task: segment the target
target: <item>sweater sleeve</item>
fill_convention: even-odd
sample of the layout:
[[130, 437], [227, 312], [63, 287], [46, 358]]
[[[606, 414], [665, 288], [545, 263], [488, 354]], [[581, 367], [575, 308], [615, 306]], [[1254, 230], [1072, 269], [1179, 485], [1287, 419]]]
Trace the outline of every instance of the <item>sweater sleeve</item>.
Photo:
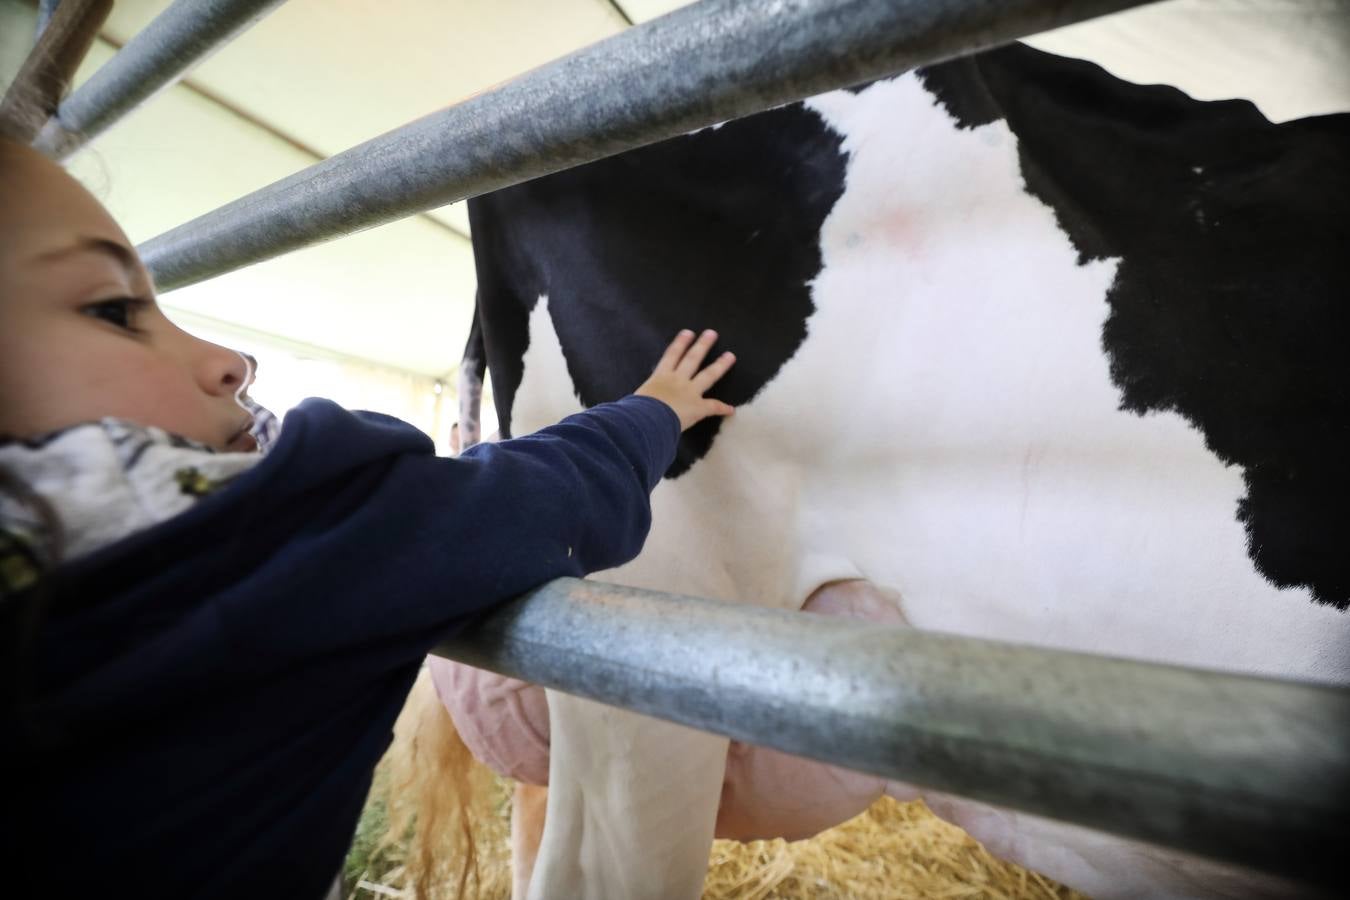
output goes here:
[[231, 591], [232, 601], [222, 612], [250, 653], [272, 658], [334, 654], [352, 664], [393, 665], [421, 655], [472, 617], [554, 577], [583, 575], [627, 562], [640, 552], [651, 523], [649, 495], [673, 460], [680, 431], [676, 414], [661, 401], [636, 396], [592, 408], [528, 436], [476, 447], [458, 458], [439, 458], [424, 452], [391, 454], [354, 469], [334, 472], [324, 479], [325, 489], [299, 492], [302, 503], [271, 516], [251, 542], [274, 528], [278, 545], [275, 555], [250, 575], [250, 588]]
[[460, 563], [456, 580], [468, 596], [495, 599], [516, 594], [547, 579], [567, 575], [579, 576], [625, 563], [639, 554], [651, 524], [649, 495], [671, 463], [680, 431], [675, 413], [660, 401], [633, 396], [612, 404], [600, 405], [528, 436], [472, 448], [456, 461], [453, 495], [447, 498], [448, 512], [458, 520], [454, 528], [456, 542], [480, 547], [483, 554], [468, 558], [456, 550]]

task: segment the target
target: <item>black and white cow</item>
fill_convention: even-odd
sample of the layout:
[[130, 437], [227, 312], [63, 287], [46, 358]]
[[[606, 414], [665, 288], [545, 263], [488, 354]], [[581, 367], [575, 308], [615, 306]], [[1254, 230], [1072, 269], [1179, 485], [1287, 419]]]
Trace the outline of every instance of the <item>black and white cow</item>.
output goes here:
[[[797, 609], [825, 585], [874, 584], [914, 627], [1114, 655], [1338, 683], [1350, 683], [1350, 463], [1350, 114], [1272, 124], [1249, 101], [1197, 102], [1173, 87], [1132, 85], [1091, 64], [1015, 45], [852, 90], [835, 92], [480, 198], [470, 205], [479, 283], [478, 321], [463, 364], [471, 380], [490, 368], [502, 433], [521, 434], [633, 389], [678, 327], [715, 327], [740, 361], [714, 394], [740, 407], [736, 417], [691, 429], [654, 500], [655, 528], [640, 559], [601, 578], [635, 585]], [[727, 764], [728, 741], [549, 692], [551, 754], [547, 822], [531, 896], [692, 897], [700, 890]], [[1206, 865], [1052, 823], [939, 797], [933, 804], [1000, 853], [1097, 895], [1209, 895], [1259, 886]]]

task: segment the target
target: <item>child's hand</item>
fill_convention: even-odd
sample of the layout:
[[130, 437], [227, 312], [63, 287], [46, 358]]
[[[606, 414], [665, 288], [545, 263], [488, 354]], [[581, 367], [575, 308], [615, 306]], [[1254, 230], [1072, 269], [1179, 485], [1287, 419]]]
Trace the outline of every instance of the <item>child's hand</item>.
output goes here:
[[634, 392], [639, 395], [651, 397], [666, 403], [677, 413], [683, 431], [705, 418], [713, 415], [726, 416], [734, 413], [734, 407], [721, 401], [703, 397], [704, 393], [720, 380], [735, 362], [735, 355], [726, 351], [700, 372], [700, 367], [708, 351], [717, 340], [717, 332], [706, 329], [695, 343], [693, 331], [683, 330], [676, 337], [664, 353], [650, 378]]

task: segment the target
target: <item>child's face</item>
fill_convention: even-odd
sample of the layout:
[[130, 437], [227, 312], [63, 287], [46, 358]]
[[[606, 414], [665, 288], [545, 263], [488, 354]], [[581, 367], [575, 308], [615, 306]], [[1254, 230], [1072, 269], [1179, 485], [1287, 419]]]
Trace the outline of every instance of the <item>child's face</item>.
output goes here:
[[255, 446], [245, 431], [250, 417], [234, 400], [250, 373], [239, 354], [193, 337], [173, 325], [158, 308], [149, 275], [125, 235], [102, 206], [62, 169], [29, 149], [0, 140], [0, 434], [27, 437], [106, 416], [152, 425], [220, 449], [249, 450]]

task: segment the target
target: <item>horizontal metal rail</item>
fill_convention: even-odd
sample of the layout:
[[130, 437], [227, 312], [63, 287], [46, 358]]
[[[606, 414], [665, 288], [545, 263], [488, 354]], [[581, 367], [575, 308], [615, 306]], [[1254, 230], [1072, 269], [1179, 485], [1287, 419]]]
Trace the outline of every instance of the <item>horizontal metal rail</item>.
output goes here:
[[177, 0], [134, 36], [116, 55], [61, 104], [55, 117], [43, 129], [33, 145], [52, 158], [62, 158], [94, 138], [158, 91], [173, 84], [196, 65], [281, 5], [286, 0]]
[[1350, 845], [1350, 690], [1026, 647], [794, 612], [738, 605], [562, 578], [493, 613], [472, 629], [441, 645], [435, 653], [475, 666], [746, 742], [1323, 885], [1344, 881], [1344, 849]]
[[148, 241], [140, 249], [162, 291], [184, 286], [311, 245], [798, 99], [1007, 42], [1024, 36], [1151, 1], [1147, 0], [705, 0], [622, 33], [532, 71], [494, 89], [380, 136]]

